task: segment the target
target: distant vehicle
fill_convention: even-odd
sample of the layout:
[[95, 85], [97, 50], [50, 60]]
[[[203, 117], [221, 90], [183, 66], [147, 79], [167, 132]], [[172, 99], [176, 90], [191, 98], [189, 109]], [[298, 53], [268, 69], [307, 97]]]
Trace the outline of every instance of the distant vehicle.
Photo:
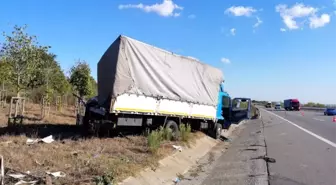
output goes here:
[[336, 115], [336, 108], [326, 108], [325, 112], [324, 110], [324, 115], [329, 115], [327, 116], [332, 115]]
[[267, 108], [271, 108], [272, 107], [272, 103], [270, 102], [269, 102], [264, 106]]
[[275, 105], [275, 109], [281, 109], [281, 105], [280, 102], [277, 102]]
[[300, 103], [298, 99], [287, 99], [285, 100], [284, 101], [284, 106], [285, 110], [290, 111], [294, 110], [299, 111], [301, 107], [300, 108]]

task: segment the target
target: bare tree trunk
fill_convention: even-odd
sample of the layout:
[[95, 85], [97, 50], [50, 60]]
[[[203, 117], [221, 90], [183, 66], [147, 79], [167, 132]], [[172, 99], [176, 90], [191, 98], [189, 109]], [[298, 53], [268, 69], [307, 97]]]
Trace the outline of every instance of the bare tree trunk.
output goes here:
[[17, 79], [17, 97], [20, 97], [20, 77], [18, 74]]

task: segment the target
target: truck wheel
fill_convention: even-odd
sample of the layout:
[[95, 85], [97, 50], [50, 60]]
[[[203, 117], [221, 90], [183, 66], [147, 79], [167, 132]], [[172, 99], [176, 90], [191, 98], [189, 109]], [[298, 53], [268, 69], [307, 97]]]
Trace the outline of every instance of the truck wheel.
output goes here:
[[86, 112], [85, 113], [85, 114], [83, 118], [83, 123], [84, 124], [80, 125], [82, 132], [83, 135], [85, 136], [89, 136], [93, 134], [94, 126], [91, 119], [92, 119], [91, 114], [92, 113]]
[[178, 125], [175, 121], [171, 120], [168, 120], [165, 126], [165, 128], [171, 129], [172, 133], [172, 138], [175, 140], [177, 140], [179, 136], [179, 129]]
[[220, 139], [222, 130], [222, 124], [218, 123], [216, 123], [214, 128], [213, 129], [213, 135], [214, 139]]

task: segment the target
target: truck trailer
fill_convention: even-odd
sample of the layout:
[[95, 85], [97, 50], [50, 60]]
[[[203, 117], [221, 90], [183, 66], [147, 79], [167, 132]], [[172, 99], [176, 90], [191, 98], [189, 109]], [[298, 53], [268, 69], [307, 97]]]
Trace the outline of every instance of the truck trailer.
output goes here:
[[301, 107], [300, 108], [300, 103], [298, 99], [287, 99], [285, 100], [284, 101], [284, 106], [285, 110], [290, 111], [294, 110], [299, 111]]
[[[208, 129], [214, 138], [219, 138], [223, 128], [227, 128], [232, 123], [236, 123], [244, 119], [248, 119], [252, 116], [250, 114], [251, 100], [248, 98], [239, 98], [231, 99], [228, 93], [224, 91], [224, 79], [223, 74], [220, 69], [215, 68], [190, 57], [185, 57], [122, 35], [115, 40], [105, 52], [98, 63], [97, 73], [98, 87], [98, 96], [89, 99], [85, 104], [86, 108], [83, 120], [83, 126], [86, 130], [90, 129], [96, 125], [109, 125], [113, 128], [125, 128], [134, 127], [140, 129], [154, 129], [161, 126], [171, 129], [175, 135], [179, 133], [179, 123], [190, 124], [193, 129]], [[240, 102], [247, 102], [247, 108], [233, 107], [231, 105], [240, 105]]]

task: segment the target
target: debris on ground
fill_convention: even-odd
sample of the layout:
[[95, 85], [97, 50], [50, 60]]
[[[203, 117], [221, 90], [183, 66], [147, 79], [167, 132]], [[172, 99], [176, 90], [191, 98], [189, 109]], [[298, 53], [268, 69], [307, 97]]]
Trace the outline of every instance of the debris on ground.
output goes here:
[[172, 144], [173, 148], [175, 148], [176, 150], [180, 150], [178, 151], [182, 152], [182, 147], [181, 146], [173, 145]]
[[28, 181], [21, 180], [18, 182], [14, 184], [16, 185], [34, 185], [39, 181]]
[[56, 172], [47, 172], [49, 171], [45, 172], [49, 175], [53, 175], [52, 176], [57, 178], [58, 177], [64, 177], [67, 175], [65, 173], [60, 171]]
[[41, 140], [42, 141], [45, 143], [49, 144], [53, 142], [54, 140], [52, 135], [51, 135], [47, 137], [46, 137]]
[[173, 181], [175, 184], [179, 182], [180, 182], [180, 180], [177, 176]]
[[6, 168], [6, 173], [4, 176], [4, 184], [25, 185], [34, 185], [38, 183], [42, 183], [44, 181], [39, 177], [37, 177], [30, 175], [30, 171], [27, 171], [27, 173], [22, 173], [12, 169], [8, 168]]
[[[117, 183], [130, 176], [133, 176], [143, 169], [149, 167], [154, 170], [159, 164], [158, 161], [177, 150], [182, 151], [183, 143], [176, 141], [171, 141], [163, 142], [155, 155], [148, 151], [148, 145], [146, 137], [137, 133], [134, 135], [126, 135], [118, 134], [122, 137], [117, 137], [115, 132], [112, 134], [105, 132], [98, 136], [87, 137], [83, 137], [81, 131], [75, 124], [75, 117], [70, 115], [74, 112], [66, 111], [62, 113], [53, 111], [47, 119], [34, 121], [33, 118], [39, 118], [40, 108], [38, 105], [33, 105], [33, 110], [27, 106], [27, 118], [24, 123], [18, 127], [8, 127], [5, 113], [0, 111], [0, 148], [1, 154], [6, 160], [4, 174], [4, 185], [12, 185], [16, 183], [23, 185], [23, 181], [32, 184], [36, 181], [35, 185], [69, 184], [78, 185], [94, 183], [94, 178], [102, 176], [108, 171], [112, 173], [108, 177]], [[198, 139], [205, 135], [200, 132], [192, 133], [192, 139]], [[22, 174], [26, 176], [21, 179], [15, 179], [7, 174]], [[56, 172], [65, 172], [66, 176], [62, 173], [49, 175], [45, 172], [55, 173]]]
[[26, 142], [26, 144], [30, 145], [33, 144], [37, 143], [41, 141], [48, 144], [52, 143], [54, 140], [52, 135], [51, 135], [49, 136], [48, 136], [42, 139], [32, 139], [28, 138]]
[[8, 174], [8, 176], [9, 176], [16, 179], [21, 179], [25, 177], [27, 175], [24, 175], [19, 173], [17, 174]]

